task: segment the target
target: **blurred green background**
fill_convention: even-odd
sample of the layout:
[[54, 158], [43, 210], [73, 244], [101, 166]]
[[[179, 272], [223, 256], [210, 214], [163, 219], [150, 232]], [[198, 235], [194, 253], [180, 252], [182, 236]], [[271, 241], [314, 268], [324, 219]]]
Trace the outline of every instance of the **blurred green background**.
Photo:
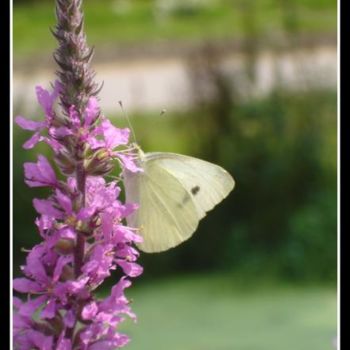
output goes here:
[[[280, 77], [264, 94], [255, 94], [261, 52], [267, 51], [274, 56], [297, 53], [315, 54], [317, 48], [325, 48], [336, 56], [336, 0], [211, 0], [183, 1], [137, 0], [131, 1], [85, 0], [84, 4], [88, 41], [95, 46], [97, 57], [116, 66], [129, 55], [136, 62], [146, 57], [157, 63], [164, 55], [171, 58], [184, 52], [186, 69], [190, 81], [191, 101], [185, 108], [166, 107], [166, 114], [160, 115], [158, 105], [144, 110], [130, 107], [129, 113], [138, 141], [145, 151], [167, 151], [188, 154], [219, 164], [228, 170], [236, 180], [236, 189], [201, 222], [198, 230], [191, 239], [175, 249], [155, 255], [142, 254], [140, 259], [145, 271], [128, 293], [139, 319], [137, 326], [128, 321], [123, 328], [133, 337], [129, 349], [176, 350], [314, 350], [331, 349], [337, 328], [336, 297], [337, 265], [337, 97], [336, 84], [328, 83], [329, 75], [320, 73], [311, 83], [306, 77], [290, 89]], [[49, 60], [56, 45], [48, 29], [55, 24], [52, 0], [16, 0], [13, 9], [14, 74], [19, 81], [30, 74], [22, 67], [40, 69], [40, 63]], [[46, 189], [28, 189], [23, 182], [22, 162], [34, 160], [38, 153], [51, 154], [43, 144], [31, 151], [24, 151], [21, 146], [30, 135], [14, 126], [13, 162], [14, 238], [14, 275], [18, 274], [25, 257], [20, 248], [29, 248], [40, 240], [33, 224], [35, 214], [31, 202], [35, 196], [42, 197], [47, 194]], [[38, 108], [28, 112], [18, 98], [14, 103], [14, 115], [22, 114], [34, 118], [42, 115]], [[233, 74], [234, 64], [222, 69], [231, 53], [239, 56], [242, 62], [239, 74]], [[107, 114], [117, 126], [127, 126], [117, 107]], [[101, 294], [107, 293], [113, 282], [111, 278]]]

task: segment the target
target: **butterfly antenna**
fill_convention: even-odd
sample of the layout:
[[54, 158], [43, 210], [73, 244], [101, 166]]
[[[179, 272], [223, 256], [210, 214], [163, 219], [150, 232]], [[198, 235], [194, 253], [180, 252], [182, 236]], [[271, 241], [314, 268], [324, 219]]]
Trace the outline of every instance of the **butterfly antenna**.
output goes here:
[[131, 123], [129, 117], [127, 113], [124, 109], [122, 101], [118, 101], [118, 102], [125, 117], [127, 121], [129, 127], [132, 133], [133, 138], [136, 144], [138, 144], [137, 142], [135, 133]]

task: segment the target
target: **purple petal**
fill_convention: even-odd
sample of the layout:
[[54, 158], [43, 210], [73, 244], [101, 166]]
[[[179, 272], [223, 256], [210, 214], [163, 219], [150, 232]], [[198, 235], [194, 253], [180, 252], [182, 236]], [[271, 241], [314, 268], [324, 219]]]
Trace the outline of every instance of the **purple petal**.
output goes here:
[[53, 282], [57, 282], [59, 279], [61, 275], [63, 269], [65, 265], [66, 265], [71, 261], [71, 257], [61, 256], [57, 260], [53, 275]]
[[80, 125], [80, 120], [78, 112], [76, 110], [75, 106], [72, 105], [69, 109], [69, 114], [71, 121], [75, 127], [79, 127]]
[[88, 349], [87, 345], [91, 342], [91, 340], [96, 338], [96, 333], [98, 333], [98, 330], [96, 330], [97, 327], [93, 324], [91, 325], [86, 327], [85, 330], [80, 333], [80, 341], [87, 346], [83, 349]]
[[42, 137], [41, 137], [39, 132], [33, 134], [33, 136], [23, 144], [23, 148], [26, 149], [32, 149], [38, 142], [42, 140]]
[[65, 326], [69, 328], [73, 328], [74, 325], [76, 321], [76, 317], [72, 309], [68, 310], [64, 316], [64, 319], [63, 319]]
[[48, 279], [47, 276], [45, 269], [41, 260], [42, 254], [41, 250], [36, 247], [34, 247], [28, 255], [26, 260], [26, 264], [24, 268], [23, 267], [23, 272], [28, 276], [40, 283], [46, 284]]
[[45, 215], [41, 215], [39, 219], [38, 217], [35, 221], [35, 223], [39, 230], [41, 236], [44, 237], [45, 237], [45, 230], [49, 229], [52, 227], [54, 220], [54, 218]]
[[95, 272], [96, 268], [97, 270], [99, 266], [99, 262], [95, 260], [91, 260], [93, 261], [88, 261], [87, 264], [86, 262], [82, 268], [82, 271], [87, 275], [92, 274], [92, 272]]
[[51, 147], [54, 152], [57, 153], [63, 148], [63, 145], [57, 141], [51, 138], [45, 137], [44, 137], [40, 140], [42, 140]]
[[119, 158], [122, 163], [123, 167], [133, 173], [139, 172], [143, 172], [143, 169], [140, 167], [138, 167], [133, 157], [128, 155], [117, 153], [119, 152], [115, 152], [115, 155]]
[[84, 125], [86, 126], [90, 126], [96, 119], [99, 113], [99, 108], [97, 99], [94, 97], [90, 97], [88, 102], [86, 106], [85, 112], [85, 116]]
[[40, 170], [42, 175], [47, 181], [52, 183], [56, 182], [56, 175], [53, 169], [47, 159], [43, 155], [39, 155], [38, 157], [38, 161], [37, 165], [39, 170]]
[[110, 340], [104, 340], [98, 341], [88, 347], [89, 350], [115, 350], [116, 348], [120, 348], [125, 346], [129, 341], [129, 337], [123, 334], [119, 334], [121, 335], [118, 335], [118, 339]]
[[82, 313], [82, 317], [84, 320], [88, 320], [93, 319], [96, 315], [98, 311], [98, 307], [96, 303], [97, 302], [91, 302], [83, 308]]
[[93, 207], [87, 207], [83, 208], [78, 212], [77, 217], [78, 220], [86, 220], [90, 218], [94, 215], [96, 209]]
[[71, 215], [73, 211], [72, 208], [72, 202], [70, 198], [57, 189], [56, 192], [56, 198], [59, 204], [64, 211], [69, 215]]
[[13, 317], [13, 324], [14, 336], [15, 338], [16, 334], [23, 332], [23, 330], [31, 327], [32, 325], [29, 317], [24, 317], [17, 314], [14, 314]]
[[15, 278], [13, 282], [13, 289], [14, 289], [19, 292], [26, 293], [36, 293], [42, 291], [42, 290], [41, 286], [37, 283], [26, 278]]
[[87, 142], [90, 144], [91, 148], [92, 149], [94, 150], [98, 148], [106, 147], [106, 142], [103, 140], [99, 140], [92, 136], [91, 136], [87, 138]]
[[143, 268], [139, 265], [137, 263], [131, 262], [126, 261], [121, 259], [116, 259], [117, 262], [119, 266], [121, 266], [125, 274], [131, 277], [136, 277], [143, 273]]
[[105, 212], [101, 214], [101, 228], [106, 241], [109, 241], [111, 237], [113, 230], [113, 216], [109, 213], [111, 212]]
[[77, 187], [77, 182], [75, 177], [69, 177], [67, 180], [67, 184], [70, 190], [75, 191], [76, 191]]
[[33, 131], [39, 131], [46, 127], [46, 123], [43, 121], [35, 121], [27, 119], [21, 116], [19, 116], [15, 118], [15, 120], [16, 124], [20, 126], [23, 129]]
[[36, 91], [37, 99], [39, 103], [42, 107], [45, 113], [47, 118], [51, 119], [52, 118], [53, 106], [55, 101], [58, 96], [60, 86], [56, 83], [54, 87], [54, 89], [52, 93], [45, 89], [40, 86], [36, 86]]
[[61, 336], [59, 337], [57, 345], [56, 350], [72, 350], [72, 346], [71, 341], [70, 339], [64, 338], [64, 333], [66, 332], [62, 332]]
[[50, 200], [46, 200], [34, 199], [33, 202], [34, 207], [39, 214], [46, 215], [59, 219], [59, 218], [63, 218], [62, 212], [55, 208]]
[[45, 319], [51, 319], [55, 317], [56, 311], [56, 303], [54, 299], [49, 299], [48, 303], [47, 304], [42, 310], [40, 314], [41, 317]]
[[52, 350], [53, 348], [53, 337], [51, 336], [47, 336], [37, 331], [32, 331], [27, 334], [28, 337], [34, 346], [33, 347], [39, 350]]
[[12, 301], [14, 306], [14, 307], [18, 309], [23, 303], [21, 299], [17, 297], [14, 296]]
[[139, 204], [137, 203], [126, 203], [125, 205], [121, 206], [120, 210], [121, 212], [122, 217], [126, 217], [130, 215], [136, 211], [139, 207]]
[[130, 131], [128, 128], [120, 129], [115, 127], [110, 121], [106, 119], [101, 124], [103, 131], [104, 138], [106, 142], [107, 147], [111, 150], [120, 145], [125, 145], [128, 143]]
[[48, 186], [46, 185], [45, 185], [41, 182], [34, 181], [30, 180], [25, 180], [25, 183], [30, 187], [39, 187]]
[[137, 257], [139, 256], [139, 252], [136, 249], [129, 245], [125, 244], [123, 248], [117, 250], [117, 257], [120, 258], [128, 258], [129, 261], [136, 261]]
[[46, 301], [47, 297], [45, 296], [39, 296], [38, 298], [32, 299], [22, 304], [19, 309], [18, 312], [19, 315], [29, 317], [33, 316], [33, 315], [40, 306]]
[[115, 298], [119, 298], [123, 293], [125, 289], [131, 286], [132, 282], [124, 277], [122, 277], [118, 283], [112, 288], [112, 292], [111, 295]]
[[58, 231], [59, 235], [58, 234], [59, 238], [62, 238], [74, 240], [76, 239], [76, 232], [71, 227], [67, 226]]
[[54, 84], [53, 85], [52, 98], [53, 96], [54, 100], [58, 98], [59, 94], [62, 89], [62, 85], [60, 81], [59, 80], [55, 80]]
[[118, 225], [117, 228], [115, 235], [120, 239], [123, 241], [129, 242], [142, 243], [143, 241], [143, 240], [142, 236], [136, 234], [128, 228], [124, 226], [120, 225]]
[[57, 182], [55, 173], [47, 159], [43, 155], [39, 155], [37, 163], [24, 163], [24, 170], [27, 184], [32, 187], [51, 186], [55, 186]]
[[75, 294], [83, 290], [85, 287], [89, 279], [88, 277], [83, 277], [76, 281], [70, 281], [68, 284], [69, 288], [68, 288], [71, 293]]
[[65, 239], [70, 240], [73, 242], [76, 240], [76, 236], [75, 232], [72, 228], [67, 226], [60, 229], [49, 236], [47, 237], [43, 237], [46, 239], [46, 243], [47, 245], [50, 249], [56, 246], [57, 242], [61, 239]]
[[63, 126], [58, 128], [52, 127], [49, 130], [50, 137], [51, 136], [57, 138], [61, 138], [70, 135], [74, 134], [73, 133], [69, 128]]

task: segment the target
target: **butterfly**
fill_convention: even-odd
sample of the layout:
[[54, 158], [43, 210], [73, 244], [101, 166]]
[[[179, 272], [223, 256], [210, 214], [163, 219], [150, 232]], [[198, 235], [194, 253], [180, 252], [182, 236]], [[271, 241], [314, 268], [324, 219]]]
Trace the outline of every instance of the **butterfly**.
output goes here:
[[190, 238], [196, 230], [201, 219], [233, 190], [235, 182], [231, 175], [221, 167], [200, 159], [184, 155], [173, 153], [157, 152], [145, 153], [138, 147], [138, 164], [143, 170], [142, 172], [132, 173], [128, 171], [124, 171], [124, 183], [127, 202], [139, 203], [139, 208], [127, 218], [127, 225], [140, 229], [140, 234], [143, 238], [143, 242], [138, 244], [138, 248], [145, 252], [152, 253], [165, 251], [176, 246]]

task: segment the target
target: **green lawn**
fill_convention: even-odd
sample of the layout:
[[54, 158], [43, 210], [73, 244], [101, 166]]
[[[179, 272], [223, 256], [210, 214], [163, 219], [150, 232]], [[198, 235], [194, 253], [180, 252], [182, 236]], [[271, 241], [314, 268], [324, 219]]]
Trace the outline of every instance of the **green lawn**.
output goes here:
[[[249, 3], [240, 0], [220, 1], [212, 1], [210, 6], [203, 6], [194, 11], [181, 9], [161, 17], [161, 11], [156, 9], [152, 1], [127, 1], [128, 7], [119, 7], [116, 0], [85, 1], [84, 6], [89, 43], [100, 46], [113, 44], [133, 44], [158, 41], [190, 40], [239, 38], [246, 32], [255, 32], [262, 37], [268, 37], [282, 31], [285, 23], [293, 27], [295, 24], [302, 33], [312, 34], [336, 33], [336, 2], [332, 0], [289, 0], [289, 3], [295, 3], [293, 12], [297, 17], [289, 15], [285, 16], [281, 4], [282, 0], [262, 0], [251, 2], [251, 6], [242, 8], [241, 4]], [[14, 6], [13, 15], [13, 46], [15, 55], [25, 55], [42, 51], [49, 52], [57, 45], [49, 31], [55, 24], [53, 2], [18, 5]], [[251, 22], [254, 27], [249, 26]], [[246, 25], [250, 28], [244, 29]]]
[[332, 349], [332, 340], [336, 334], [336, 290], [330, 287], [309, 287], [283, 286], [274, 284], [262, 286], [261, 282], [256, 284], [252, 282], [245, 288], [235, 286], [234, 280], [228, 281], [227, 277], [187, 277], [183, 279], [156, 282], [138, 289], [137, 282], [128, 292], [128, 296], [132, 297], [134, 310], [138, 316], [138, 324], [133, 324], [130, 320], [125, 323], [122, 329], [131, 336], [132, 340], [127, 349], [134, 350], [301, 350], [323, 350]]

